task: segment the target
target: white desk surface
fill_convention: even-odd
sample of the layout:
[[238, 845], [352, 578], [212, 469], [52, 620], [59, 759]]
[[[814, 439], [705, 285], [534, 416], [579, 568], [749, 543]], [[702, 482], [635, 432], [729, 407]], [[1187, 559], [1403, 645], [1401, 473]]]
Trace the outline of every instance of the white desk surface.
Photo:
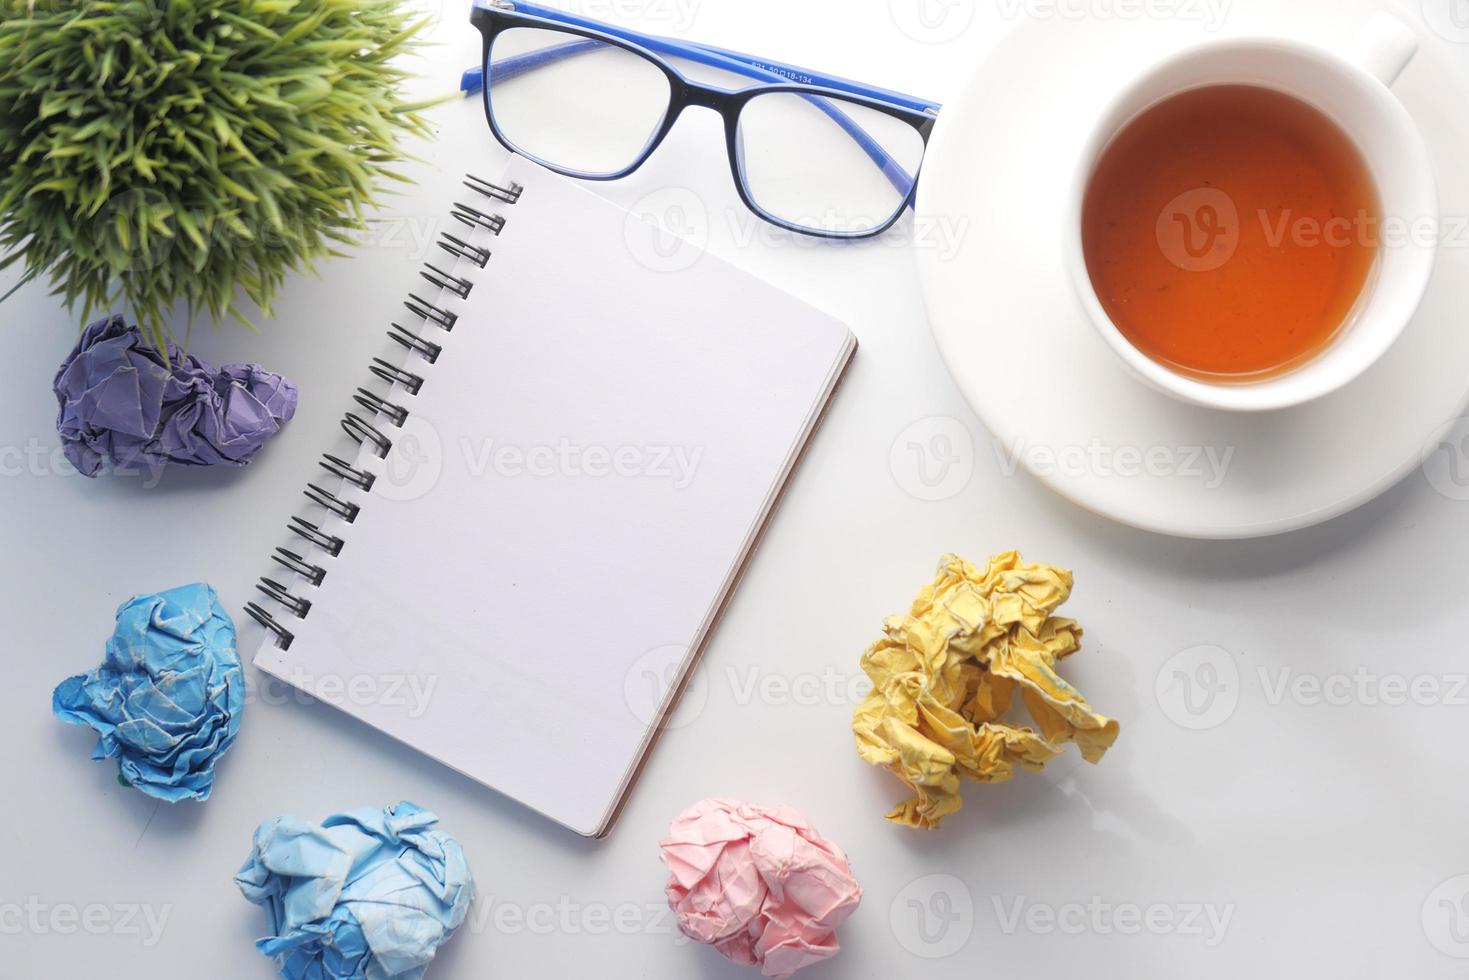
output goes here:
[[[320, 452], [338, 441], [337, 424], [450, 200], [464, 195], [444, 178], [390, 204], [393, 220], [354, 258], [292, 281], [261, 332], [196, 330], [192, 349], [212, 361], [258, 360], [301, 384], [300, 413], [251, 468], [86, 480], [59, 464], [51, 374], [75, 340], [76, 320], [34, 284], [0, 306], [7, 354], [0, 379], [0, 509], [4, 523], [5, 682], [0, 685], [0, 977], [271, 977], [272, 965], [251, 948], [265, 921], [231, 883], [260, 820], [411, 800], [437, 812], [467, 850], [481, 891], [467, 927], [443, 949], [430, 977], [746, 978], [757, 975], [681, 939], [664, 904], [656, 843], [677, 811], [708, 794], [794, 805], [848, 851], [866, 898], [840, 934], [843, 952], [802, 978], [1081, 976], [1103, 980], [1288, 976], [1455, 978], [1469, 970], [1469, 788], [1466, 576], [1469, 490], [1451, 482], [1444, 459], [1354, 514], [1310, 531], [1259, 542], [1200, 544], [1129, 531], [1079, 510], [1012, 469], [957, 394], [931, 341], [905, 233], [856, 248], [815, 244], [764, 228], [737, 203], [714, 115], [692, 111], [642, 173], [603, 190], [622, 204], [660, 213], [721, 253], [846, 319], [862, 343], [848, 378], [711, 645], [679, 723], [657, 746], [610, 840], [586, 842], [324, 706], [301, 703], [251, 670], [252, 702], [208, 804], [160, 804], [116, 784], [113, 765], [88, 762], [93, 736], [50, 717], [52, 686], [99, 661], [116, 605], [131, 595], [204, 579], [216, 586], [239, 625], [247, 658], [260, 632], [241, 612]], [[935, 833], [919, 834], [882, 821], [903, 787], [857, 759], [848, 727], [862, 650], [951, 550], [978, 560], [1005, 548], [1076, 570], [1076, 591], [1065, 611], [1084, 623], [1088, 639], [1066, 671], [1099, 710], [1122, 720], [1122, 738], [1097, 768], [1070, 751], [1046, 770], [997, 786], [965, 785], [966, 808]], [[1016, 10], [1045, 14], [1056, 6], [983, 0], [809, 0], [582, 0], [581, 11], [944, 99]], [[439, 109], [445, 138], [417, 173], [465, 164], [493, 177], [505, 159], [472, 101]], [[427, 0], [440, 17], [428, 88], [449, 89], [478, 48], [460, 0]]]

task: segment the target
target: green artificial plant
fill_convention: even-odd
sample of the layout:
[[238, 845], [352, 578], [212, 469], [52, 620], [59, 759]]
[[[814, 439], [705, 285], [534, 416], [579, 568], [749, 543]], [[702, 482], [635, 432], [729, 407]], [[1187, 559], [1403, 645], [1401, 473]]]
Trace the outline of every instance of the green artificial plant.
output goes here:
[[426, 132], [421, 104], [405, 102], [403, 59], [421, 23], [396, 0], [0, 0], [0, 269], [23, 261], [26, 279], [48, 274], [70, 308], [80, 302], [85, 313], [122, 303], [161, 349], [170, 331], [164, 319], [175, 303], [208, 313], [216, 324], [229, 316], [248, 323], [236, 300], [241, 295], [267, 311], [285, 276], [353, 241], [382, 178], [399, 179], [400, 138]]

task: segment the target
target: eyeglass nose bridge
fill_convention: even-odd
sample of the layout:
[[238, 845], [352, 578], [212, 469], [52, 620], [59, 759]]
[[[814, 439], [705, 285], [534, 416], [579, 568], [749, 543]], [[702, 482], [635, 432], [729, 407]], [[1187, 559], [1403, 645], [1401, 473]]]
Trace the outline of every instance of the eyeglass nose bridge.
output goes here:
[[[698, 107], [712, 110], [722, 116], [731, 173], [737, 190], [748, 207], [761, 214], [749, 197], [740, 173], [741, 165], [737, 122], [741, 107], [746, 98], [739, 91], [724, 89], [710, 84], [692, 81], [675, 70], [673, 102], [679, 109], [666, 121], [662, 134], [656, 142], [660, 143], [681, 117], [683, 112], [690, 107]], [[651, 146], [645, 158], [653, 152]]]
[[737, 110], [738, 103], [736, 99], [737, 93], [714, 86], [685, 79], [679, 79], [683, 88], [681, 101], [684, 108], [695, 106], [710, 109], [717, 112], [727, 120], [731, 119]]

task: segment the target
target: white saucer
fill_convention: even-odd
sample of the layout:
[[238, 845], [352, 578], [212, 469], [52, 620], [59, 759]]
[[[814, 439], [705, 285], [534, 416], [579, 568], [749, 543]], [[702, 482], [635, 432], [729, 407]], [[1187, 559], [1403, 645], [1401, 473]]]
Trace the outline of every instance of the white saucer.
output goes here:
[[[919, 219], [965, 229], [957, 252], [919, 251], [933, 334], [961, 390], [1007, 455], [1058, 492], [1093, 511], [1139, 528], [1196, 538], [1245, 538], [1285, 532], [1330, 519], [1365, 503], [1421, 465], [1425, 444], [1461, 413], [1469, 378], [1469, 138], [1461, 108], [1469, 99], [1462, 63], [1466, 57], [1401, 8], [1372, 0], [1233, 0], [1225, 27], [1211, 34], [1198, 19], [1025, 19], [990, 50], [960, 94], [942, 110], [918, 194]], [[1394, 88], [1424, 131], [1436, 172], [1447, 241], [1420, 312], [1390, 354], [1351, 386], [1317, 403], [1276, 413], [1231, 414], [1187, 406], [1142, 385], [1102, 341], [1077, 300], [1063, 264], [1063, 215], [1067, 185], [1095, 110], [1114, 89], [1113, 81], [1186, 41], [1241, 34], [1285, 34], [1345, 51], [1358, 28], [1379, 8], [1401, 13], [1421, 35], [1422, 48]]]

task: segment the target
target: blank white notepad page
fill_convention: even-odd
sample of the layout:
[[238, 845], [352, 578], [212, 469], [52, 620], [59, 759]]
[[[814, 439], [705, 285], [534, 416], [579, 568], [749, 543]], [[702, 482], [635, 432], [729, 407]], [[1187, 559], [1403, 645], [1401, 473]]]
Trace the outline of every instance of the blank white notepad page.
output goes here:
[[[331, 517], [324, 526], [346, 542], [340, 556], [310, 555], [328, 573], [318, 588], [297, 577], [290, 589], [313, 603], [305, 619], [286, 618], [295, 637], [288, 650], [264, 645], [256, 665], [585, 835], [605, 832], [670, 698], [713, 622], [854, 348], [853, 336], [841, 323], [707, 253], [676, 273], [658, 268], [668, 245], [659, 232], [577, 185], [516, 158], [505, 178], [524, 187], [514, 206], [483, 207], [507, 218], [501, 234], [476, 233], [493, 254], [483, 270], [462, 259], [453, 270], [476, 283], [468, 299], [446, 303], [460, 315], [452, 333], [427, 325], [420, 332], [444, 346], [435, 365], [409, 354], [403, 367], [425, 377], [418, 396], [395, 386], [387, 396], [410, 413], [401, 429], [380, 415], [374, 423], [395, 445], [382, 461], [365, 448], [355, 464], [379, 475], [371, 491], [337, 490], [362, 510], [351, 525]], [[353, 697], [350, 683], [382, 692], [399, 676], [417, 683], [416, 697]]]

